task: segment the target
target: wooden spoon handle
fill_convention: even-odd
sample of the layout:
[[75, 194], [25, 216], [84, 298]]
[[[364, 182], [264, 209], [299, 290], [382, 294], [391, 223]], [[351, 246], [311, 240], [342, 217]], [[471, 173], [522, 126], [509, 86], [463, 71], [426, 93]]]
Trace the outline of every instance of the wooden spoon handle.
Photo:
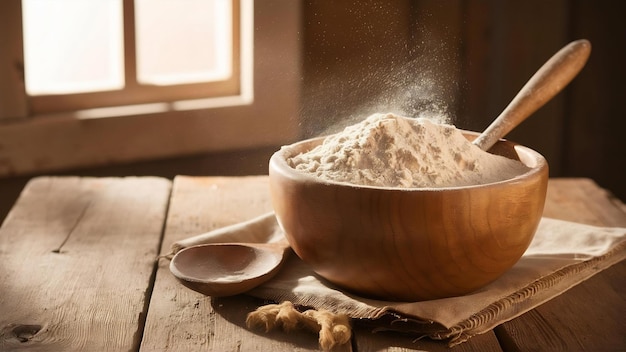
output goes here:
[[585, 64], [590, 54], [591, 46], [589, 41], [582, 39], [570, 43], [555, 54], [535, 73], [498, 117], [492, 123], [473, 143], [483, 150], [487, 150], [514, 128], [556, 95], [578, 74]]

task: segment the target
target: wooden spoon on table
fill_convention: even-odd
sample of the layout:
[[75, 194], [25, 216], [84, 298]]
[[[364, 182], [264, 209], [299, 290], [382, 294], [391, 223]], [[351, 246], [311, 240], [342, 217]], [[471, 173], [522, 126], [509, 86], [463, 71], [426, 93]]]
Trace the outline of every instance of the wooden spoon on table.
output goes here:
[[558, 93], [578, 74], [585, 64], [590, 54], [591, 46], [589, 41], [582, 39], [570, 43], [555, 54], [535, 73], [503, 111], [479, 137], [472, 142], [483, 150], [489, 150], [495, 143], [551, 99]]
[[[290, 245], [284, 237], [273, 212], [271, 212], [246, 222], [233, 225], [213, 231], [175, 243], [172, 247], [175, 254], [170, 263], [170, 271], [183, 285], [195, 291], [211, 296], [230, 296], [245, 292], [272, 278], [279, 270], [290, 252]], [[237, 242], [221, 243], [221, 242], [241, 240], [256, 241], [255, 242], [241, 243]], [[274, 239], [274, 241], [262, 243], [266, 239]]]

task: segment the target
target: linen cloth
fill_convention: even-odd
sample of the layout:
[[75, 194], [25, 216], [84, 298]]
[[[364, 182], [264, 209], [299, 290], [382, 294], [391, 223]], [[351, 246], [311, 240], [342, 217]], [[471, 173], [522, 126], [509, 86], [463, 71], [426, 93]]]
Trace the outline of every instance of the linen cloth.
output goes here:
[[[534, 238], [526, 252], [512, 268], [491, 284], [465, 296], [416, 302], [396, 302], [367, 299], [344, 291], [315, 274], [312, 269], [295, 255], [291, 255], [278, 274], [269, 281], [249, 291], [249, 295], [278, 302], [288, 300], [298, 305], [342, 313], [377, 330], [394, 330], [412, 334], [415, 338], [428, 337], [440, 340], [447, 340], [450, 346], [461, 343], [476, 335], [481, 334], [538, 306], [601, 271], [626, 258], [626, 228], [616, 227], [600, 227], [543, 217], [540, 222]], [[272, 212], [248, 221], [214, 231], [208, 242], [272, 242], [281, 240], [284, 236]], [[253, 223], [256, 231], [248, 231]]]

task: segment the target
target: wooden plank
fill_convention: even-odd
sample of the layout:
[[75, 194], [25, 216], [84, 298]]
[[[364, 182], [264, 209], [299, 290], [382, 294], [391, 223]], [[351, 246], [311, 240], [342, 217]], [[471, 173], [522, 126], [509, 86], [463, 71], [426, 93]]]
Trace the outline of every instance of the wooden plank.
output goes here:
[[27, 116], [28, 111], [24, 80], [24, 67], [21, 6], [21, 0], [5, 0], [0, 3], [0, 22], [4, 26], [0, 34], [0, 48], [3, 52], [0, 56], [0, 120], [10, 118], [22, 118]]
[[[245, 315], [263, 302], [245, 296], [217, 299], [211, 299], [187, 289], [178, 284], [168, 270], [167, 261], [160, 263], [141, 350], [204, 350], [208, 351], [231, 350], [317, 350], [317, 341], [313, 335], [305, 333], [287, 334], [280, 332], [265, 334], [247, 330], [244, 325]], [[166, 229], [163, 253], [167, 253], [170, 243], [180, 239], [256, 216], [272, 208], [267, 197], [266, 176], [233, 178], [200, 178], [180, 177], [176, 178]], [[545, 213], [555, 216], [562, 212], [576, 218], [576, 213], [580, 213], [578, 197], [590, 200], [587, 205], [592, 212], [607, 214], [601, 209], [613, 207], [614, 201], [602, 196], [604, 193], [592, 181], [583, 179], [552, 180]], [[392, 333], [370, 333], [366, 328], [356, 327], [354, 345], [358, 351], [406, 351], [420, 349], [436, 351], [448, 349], [444, 343], [426, 340], [415, 341], [410, 337]], [[501, 350], [494, 334], [488, 333], [474, 338], [454, 348], [462, 351], [487, 350]], [[533, 340], [536, 335], [541, 342], [541, 333], [530, 323], [525, 340]], [[506, 344], [516, 335], [500, 328], [498, 338]], [[558, 310], [553, 310], [553, 320], [561, 316]], [[621, 213], [616, 212], [609, 217], [618, 219]], [[565, 336], [569, 322], [564, 322]], [[521, 321], [522, 326], [534, 320]], [[578, 196], [567, 196], [579, 192]]]
[[[278, 331], [268, 334], [261, 332], [248, 330], [245, 326], [246, 315], [264, 302], [243, 295], [219, 299], [208, 297], [188, 289], [178, 283], [169, 271], [169, 261], [163, 259], [159, 265], [142, 343], [141, 351], [165, 350], [172, 351], [248, 351], [252, 350], [265, 351], [309, 351], [318, 350], [317, 337], [313, 334], [303, 332], [285, 333]], [[163, 254], [167, 253], [171, 244], [175, 241], [257, 216], [272, 209], [269, 199], [269, 194], [266, 176], [256, 176], [229, 178], [221, 177], [183, 177], [179, 176], [175, 178], [163, 245]]]
[[[245, 325], [245, 315], [261, 304], [259, 300], [244, 296], [217, 299], [203, 296], [184, 287], [176, 281], [169, 271], [167, 261], [163, 260], [159, 266], [147, 320], [142, 349], [146, 351], [166, 349], [174, 351], [200, 350], [209, 351], [234, 350], [318, 350], [316, 337], [308, 333], [284, 333], [279, 331], [267, 334], [246, 330]], [[271, 209], [268, 195], [267, 176], [230, 178], [212, 177], [179, 177], [175, 179], [162, 252], [167, 254], [171, 242], [253, 217]], [[396, 351], [422, 348], [434, 351], [449, 350], [445, 343], [425, 340], [415, 342], [413, 338], [396, 334], [372, 334], [367, 328], [355, 327], [355, 342], [359, 351]], [[494, 333], [487, 333], [457, 348], [462, 351], [483, 350], [500, 351]], [[350, 350], [352, 346], [342, 346], [341, 350]]]
[[576, 38], [588, 38], [592, 45], [592, 52], [587, 65], [573, 84], [567, 118], [563, 126], [566, 136], [565, 170], [567, 174], [589, 177], [613, 192], [620, 198], [626, 201], [626, 184], [624, 180], [624, 166], [626, 162], [626, 154], [622, 134], [626, 127], [626, 105], [623, 100], [626, 95], [626, 86], [622, 83], [626, 77], [626, 40], [626, 22], [622, 19], [626, 10], [626, 4], [622, 1], [574, 1], [569, 3], [570, 7], [572, 35]]
[[[622, 261], [569, 290], [565, 293], [512, 321], [506, 323], [496, 329], [496, 333], [505, 350], [527, 351], [532, 350], [593, 351], [626, 350], [626, 323], [623, 318], [626, 313], [626, 284], [626, 262]], [[597, 186], [593, 181], [585, 179], [550, 180], [546, 206], [544, 214], [552, 217], [604, 226], [626, 226], [626, 214], [622, 203], [609, 197], [609, 193]]]
[[146, 301], [154, 269], [154, 260], [158, 252], [171, 184], [169, 180], [151, 177], [107, 178], [44, 177], [30, 180], [0, 230], [0, 350], [70, 351], [75, 350], [116, 351], [137, 349], [142, 332], [142, 321], [145, 316]]
[[468, 341], [456, 346], [452, 349], [448, 347], [446, 343], [442, 341], [436, 341], [425, 338], [418, 340], [410, 336], [392, 332], [383, 332], [373, 333], [369, 331], [357, 328], [355, 331], [356, 351], [362, 352], [371, 351], [399, 352], [418, 351], [453, 351], [458, 352], [463, 351], [490, 352], [502, 351], [498, 341], [492, 331], [487, 333], [473, 337]]
[[589, 224], [597, 226], [626, 227], [626, 207], [622, 201], [613, 197], [610, 192], [602, 188], [593, 180], [586, 178], [561, 178], [559, 179], [551, 179], [549, 182], [548, 192], [544, 212], [544, 216], [565, 220]]

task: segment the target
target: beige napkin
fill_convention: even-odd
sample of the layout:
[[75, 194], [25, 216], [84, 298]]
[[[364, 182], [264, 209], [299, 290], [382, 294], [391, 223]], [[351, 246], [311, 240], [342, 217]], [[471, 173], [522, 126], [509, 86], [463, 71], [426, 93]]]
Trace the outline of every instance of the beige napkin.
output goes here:
[[[334, 286], [317, 275], [296, 256], [292, 255], [276, 277], [247, 293], [251, 295], [279, 302], [287, 300], [299, 305], [346, 314], [352, 318], [369, 324], [375, 329], [385, 329], [412, 333], [417, 337], [427, 336], [434, 339], [447, 339], [450, 346], [466, 341], [474, 335], [483, 333], [538, 306], [597, 273], [626, 258], [626, 228], [605, 228], [547, 218], [543, 218], [529, 248], [515, 266], [493, 283], [473, 293], [464, 296], [419, 302], [391, 302], [368, 299], [349, 294]], [[241, 232], [241, 224], [218, 230], [212, 241], [219, 242], [227, 237], [230, 242], [236, 234], [238, 242], [271, 242], [280, 240], [283, 235], [272, 213], [259, 217], [268, 228], [262, 233]]]

